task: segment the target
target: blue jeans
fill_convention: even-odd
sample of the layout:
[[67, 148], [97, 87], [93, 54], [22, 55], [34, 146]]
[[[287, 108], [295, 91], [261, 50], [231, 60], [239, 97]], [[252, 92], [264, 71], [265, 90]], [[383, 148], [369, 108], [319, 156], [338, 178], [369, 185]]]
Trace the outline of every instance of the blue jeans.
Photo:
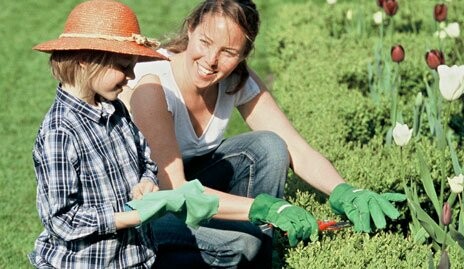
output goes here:
[[[261, 227], [246, 221], [229, 221], [213, 219], [197, 229], [188, 228], [182, 221], [171, 215], [166, 216], [154, 221], [152, 226], [158, 245], [158, 252], [155, 268], [272, 268], [272, 230], [265, 225]], [[203, 185], [232, 194], [249, 197], [255, 197], [261, 193], [267, 193], [277, 197], [282, 197], [289, 164], [289, 154], [285, 143], [278, 135], [268, 131], [256, 131], [243, 134], [224, 140], [217, 149], [210, 153], [184, 162], [185, 173], [188, 180], [199, 179]]]

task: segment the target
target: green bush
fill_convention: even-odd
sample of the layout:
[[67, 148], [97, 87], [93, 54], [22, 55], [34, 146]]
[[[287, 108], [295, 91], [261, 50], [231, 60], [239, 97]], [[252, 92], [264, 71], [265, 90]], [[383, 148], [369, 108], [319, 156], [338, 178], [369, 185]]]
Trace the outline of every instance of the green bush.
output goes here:
[[[319, 241], [303, 246], [302, 242], [295, 248], [290, 250], [286, 256], [287, 268], [303, 269], [324, 267], [325, 268], [368, 268], [377, 269], [390, 268], [394, 269], [401, 268], [429, 268], [429, 259], [430, 251], [429, 246], [416, 244], [409, 238], [405, 239], [403, 235], [392, 233], [381, 233], [371, 236], [364, 234], [347, 231], [338, 231], [331, 234], [323, 235]], [[461, 268], [464, 259], [460, 256], [456, 247], [450, 249], [451, 268]], [[437, 265], [439, 255], [435, 255], [433, 264]]]
[[[434, 142], [425, 111], [421, 113], [422, 121], [419, 135], [403, 152], [404, 159], [400, 159], [399, 147], [386, 145], [386, 135], [394, 123], [390, 120], [391, 100], [388, 92], [384, 92], [377, 101], [372, 98], [370, 84], [377, 79], [380, 91], [385, 91], [394, 82], [381, 80], [398, 72], [402, 78], [398, 91], [398, 109], [403, 121], [412, 127], [416, 95], [420, 92], [427, 97], [426, 83], [433, 84], [433, 73], [425, 63], [424, 55], [428, 50], [438, 48], [437, 39], [433, 37], [435, 26], [432, 15], [434, 1], [401, 1], [399, 13], [384, 27], [385, 33], [382, 49], [375, 51], [379, 44], [379, 28], [372, 23], [372, 14], [380, 10], [373, 1], [354, 1], [345, 1], [329, 6], [323, 1], [318, 5], [311, 3], [294, 3], [283, 5], [277, 17], [278, 22], [266, 35], [269, 67], [274, 76], [272, 93], [294, 125], [313, 147], [325, 155], [348, 181], [357, 186], [380, 192], [404, 192], [401, 183], [403, 179], [417, 183], [421, 207], [432, 213], [433, 208], [421, 186], [416, 153], [418, 147], [422, 148], [436, 188], [438, 191], [442, 172], [440, 159], [443, 153]], [[410, 213], [405, 202], [397, 206], [403, 214], [399, 220], [390, 222], [385, 232], [376, 232], [370, 235], [354, 233], [347, 231], [322, 236], [320, 241], [293, 249], [286, 248], [285, 240], [280, 240], [288, 268], [330, 267], [335, 268], [428, 268], [428, 257], [431, 252], [431, 246], [414, 242], [409, 231]], [[293, 202], [306, 208], [320, 219], [339, 219], [331, 213], [325, 196], [313, 190], [294, 175], [290, 174], [285, 195]], [[447, 65], [460, 64], [453, 48], [462, 46], [460, 42], [447, 39], [440, 43], [446, 53]], [[389, 61], [391, 46], [400, 43], [406, 51], [406, 60], [399, 65]], [[459, 130], [459, 122], [463, 107], [461, 103], [452, 103], [451, 109], [455, 125], [454, 130]], [[462, 264], [463, 255], [453, 246], [451, 259], [452, 269]], [[384, 73], [376, 73], [375, 67], [369, 82], [369, 66], [380, 65]], [[355, 13], [353, 21], [347, 21], [345, 14], [350, 9]], [[448, 162], [443, 170], [453, 175], [452, 164]], [[449, 22], [459, 21], [456, 14], [449, 12]], [[456, 143], [462, 143], [462, 136], [457, 132]], [[385, 60], [376, 63], [379, 52]], [[458, 152], [459, 160], [463, 160], [463, 152]], [[434, 254], [436, 265], [439, 251]], [[437, 223], [436, 214], [430, 213]]]

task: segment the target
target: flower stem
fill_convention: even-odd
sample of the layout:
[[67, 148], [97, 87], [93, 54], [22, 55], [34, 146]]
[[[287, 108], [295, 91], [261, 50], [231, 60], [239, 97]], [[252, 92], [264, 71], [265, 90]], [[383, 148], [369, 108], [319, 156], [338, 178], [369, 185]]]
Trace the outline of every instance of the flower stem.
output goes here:
[[[441, 172], [440, 193], [440, 204], [443, 205], [444, 201], [444, 194], [445, 178], [447, 178], [446, 163], [446, 152], [445, 148], [442, 149], [441, 160], [441, 166], [440, 164]], [[450, 114], [451, 106], [449, 105], [445, 111], [445, 116], [443, 119], [443, 130], [442, 137], [436, 137], [440, 140], [444, 141], [444, 145], [446, 145], [446, 139], [448, 127], [448, 119]], [[439, 215], [440, 217], [442, 213], [440, 210]]]
[[[403, 187], [405, 191], [407, 191], [407, 187], [406, 182], [404, 169], [400, 169], [401, 176], [402, 180]], [[401, 167], [403, 167], [403, 147], [400, 146], [400, 159]]]
[[463, 206], [461, 198], [461, 193], [458, 193], [459, 205], [460, 209], [458, 219], [458, 232], [462, 233], [464, 229], [464, 223], [461, 223], [461, 220], [463, 212]]

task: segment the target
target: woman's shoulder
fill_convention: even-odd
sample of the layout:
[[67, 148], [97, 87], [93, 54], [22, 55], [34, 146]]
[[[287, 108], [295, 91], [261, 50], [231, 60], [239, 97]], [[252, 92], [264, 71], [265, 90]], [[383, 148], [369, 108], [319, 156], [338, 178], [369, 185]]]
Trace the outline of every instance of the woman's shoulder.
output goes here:
[[[165, 60], [161, 60], [157, 61], [140, 62], [135, 65], [134, 70], [134, 79], [128, 81], [128, 86], [132, 88], [146, 75], [153, 75], [161, 77], [170, 72], [170, 66], [169, 61]], [[163, 55], [168, 57], [172, 54], [165, 49], [159, 49], [158, 52]]]

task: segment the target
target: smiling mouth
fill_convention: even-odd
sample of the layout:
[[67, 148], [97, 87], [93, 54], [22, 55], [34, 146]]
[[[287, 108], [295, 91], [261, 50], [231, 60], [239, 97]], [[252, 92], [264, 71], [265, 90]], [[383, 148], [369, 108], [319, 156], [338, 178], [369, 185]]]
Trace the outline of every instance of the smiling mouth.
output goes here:
[[203, 76], [208, 76], [212, 75], [216, 73], [215, 71], [212, 71], [202, 66], [198, 63], [197, 62], [198, 72], [199, 74]]

